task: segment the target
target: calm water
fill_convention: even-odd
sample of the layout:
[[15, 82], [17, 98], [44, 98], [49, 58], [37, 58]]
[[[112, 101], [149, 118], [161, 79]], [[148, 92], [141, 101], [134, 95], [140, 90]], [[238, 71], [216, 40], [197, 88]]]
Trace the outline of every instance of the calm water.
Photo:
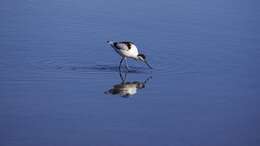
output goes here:
[[[260, 15], [259, 2], [255, 0], [217, 0], [213, 1], [199, 0], [164, 0], [156, 2], [146, 0], [142, 1], [133, 0], [129, 1], [115, 0], [111, 1], [99, 0], [94, 1], [78, 0], [47, 0], [41, 1], [33, 0], [1, 0], [0, 6], [0, 146], [51, 146], [55, 145], [72, 146], [174, 146], [256, 146], [260, 145], [260, 80], [259, 76], [260, 72]], [[144, 64], [129, 61], [131, 71], [127, 74], [117, 72], [117, 66], [121, 58], [104, 42], [108, 40], [130, 40], [135, 42], [141, 51], [146, 54], [149, 61], [155, 69], [151, 71]], [[128, 94], [119, 93], [120, 89], [130, 89]]]

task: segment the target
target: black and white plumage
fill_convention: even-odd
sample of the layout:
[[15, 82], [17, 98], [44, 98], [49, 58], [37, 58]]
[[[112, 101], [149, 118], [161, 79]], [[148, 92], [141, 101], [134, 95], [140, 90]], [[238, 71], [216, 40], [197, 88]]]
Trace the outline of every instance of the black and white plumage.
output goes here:
[[152, 77], [150, 76], [143, 81], [126, 81], [127, 76], [127, 72], [126, 72], [123, 77], [123, 73], [122, 72], [118, 72], [120, 73], [120, 77], [122, 82], [118, 84], [113, 85], [112, 88], [107, 91], [103, 92], [106, 94], [111, 95], [118, 95], [126, 98], [134, 95], [137, 94], [138, 90], [145, 88], [145, 87], [148, 82]]
[[144, 54], [139, 53], [137, 48], [135, 44], [129, 41], [116, 42], [114, 41], [107, 41], [107, 42], [122, 58], [120, 62], [119, 69], [121, 68], [121, 65], [124, 60], [125, 60], [126, 67], [128, 70], [127, 59], [127, 58], [131, 58], [137, 60], [139, 60], [143, 62], [151, 69], [153, 68], [148, 64], [148, 63]]

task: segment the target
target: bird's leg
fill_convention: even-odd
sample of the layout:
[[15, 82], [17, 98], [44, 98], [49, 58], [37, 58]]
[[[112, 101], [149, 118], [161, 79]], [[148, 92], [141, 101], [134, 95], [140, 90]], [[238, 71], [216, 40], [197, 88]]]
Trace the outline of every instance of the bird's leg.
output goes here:
[[127, 61], [127, 58], [123, 59], [125, 60], [125, 66], [128, 71], [129, 69]]
[[119, 70], [121, 73], [121, 65], [124, 59], [124, 57], [122, 57], [122, 58], [119, 65]]
[[123, 72], [119, 71], [120, 77], [122, 82], [120, 83], [123, 84], [124, 84], [126, 79], [127, 73], [126, 71], [123, 77]]
[[122, 82], [121, 81], [122, 85], [124, 82], [124, 78], [123, 78], [121, 70], [119, 70], [119, 74]]

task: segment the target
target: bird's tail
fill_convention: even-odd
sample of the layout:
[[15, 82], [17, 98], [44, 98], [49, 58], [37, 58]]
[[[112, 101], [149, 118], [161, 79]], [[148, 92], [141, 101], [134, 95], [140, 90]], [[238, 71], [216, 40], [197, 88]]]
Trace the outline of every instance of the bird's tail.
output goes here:
[[108, 41], [106, 42], [110, 45], [113, 45], [115, 43], [112, 41]]

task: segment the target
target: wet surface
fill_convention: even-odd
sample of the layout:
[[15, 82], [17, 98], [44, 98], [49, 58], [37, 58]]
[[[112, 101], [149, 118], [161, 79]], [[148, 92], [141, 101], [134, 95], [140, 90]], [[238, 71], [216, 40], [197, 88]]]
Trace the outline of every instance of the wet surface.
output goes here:
[[[117, 0], [108, 2], [101, 0], [91, 2], [79, 0], [75, 1], [54, 0], [40, 1], [15, 1], [0, 1], [0, 120], [0, 146], [9, 146], [85, 145], [96, 146], [103, 145], [144, 146], [173, 145], [188, 146], [192, 145], [229, 146], [258, 146], [260, 142], [259, 131], [260, 75], [260, 42], [260, 13], [257, 1], [212, 1], [173, 1], [167, 0], [158, 2], [134, 0], [130, 2], [125, 2]], [[129, 40], [134, 42], [142, 53], [146, 54], [147, 58], [154, 69], [150, 70], [146, 65], [134, 60], [128, 60], [130, 71], [126, 74], [124, 69], [120, 76], [118, 69], [120, 58], [106, 42], [108, 40]]]

